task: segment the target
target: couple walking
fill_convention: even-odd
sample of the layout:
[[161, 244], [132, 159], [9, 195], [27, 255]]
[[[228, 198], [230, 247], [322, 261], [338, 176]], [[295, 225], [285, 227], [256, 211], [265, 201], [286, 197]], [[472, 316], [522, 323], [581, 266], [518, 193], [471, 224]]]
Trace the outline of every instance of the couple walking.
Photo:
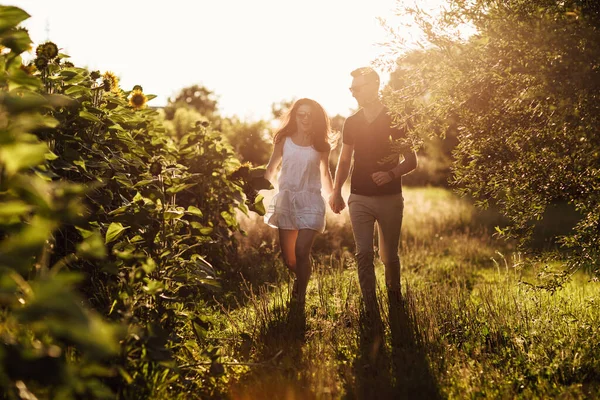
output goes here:
[[302, 310], [305, 304], [306, 290], [311, 273], [310, 253], [316, 234], [324, 231], [326, 206], [321, 193], [322, 188], [333, 213], [340, 213], [346, 206], [340, 190], [350, 174], [351, 163], [354, 158], [351, 182], [351, 193], [347, 201], [356, 246], [359, 280], [367, 315], [379, 316], [376, 297], [376, 284], [374, 268], [374, 228], [377, 221], [380, 257], [385, 267], [385, 278], [389, 296], [400, 299], [400, 262], [398, 251], [403, 212], [403, 201], [401, 177], [417, 167], [417, 154], [411, 150], [402, 153], [403, 160], [398, 156], [392, 161], [380, 162], [392, 154], [392, 141], [406, 136], [403, 130], [392, 126], [391, 118], [379, 97], [380, 76], [370, 66], [353, 70], [350, 91], [360, 107], [358, 111], [346, 119], [342, 132], [342, 145], [334, 182], [329, 171], [330, 139], [329, 118], [320, 104], [310, 99], [299, 99], [283, 118], [281, 126], [274, 135], [274, 149], [266, 169], [265, 178], [272, 182], [280, 165], [279, 191], [273, 199], [264, 218], [268, 225], [278, 228], [281, 251], [285, 264], [296, 275], [292, 298]]

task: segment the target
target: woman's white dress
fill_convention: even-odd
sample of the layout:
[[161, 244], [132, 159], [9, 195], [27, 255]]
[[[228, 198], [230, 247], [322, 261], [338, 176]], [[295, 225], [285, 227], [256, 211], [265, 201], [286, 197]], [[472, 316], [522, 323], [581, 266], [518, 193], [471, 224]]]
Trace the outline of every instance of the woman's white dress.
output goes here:
[[278, 180], [279, 192], [273, 197], [263, 220], [270, 226], [278, 228], [291, 230], [310, 229], [323, 232], [325, 228], [325, 201], [321, 194], [320, 159], [320, 154], [311, 146], [300, 146], [295, 144], [290, 137], [285, 137], [282, 159], [282, 167]]

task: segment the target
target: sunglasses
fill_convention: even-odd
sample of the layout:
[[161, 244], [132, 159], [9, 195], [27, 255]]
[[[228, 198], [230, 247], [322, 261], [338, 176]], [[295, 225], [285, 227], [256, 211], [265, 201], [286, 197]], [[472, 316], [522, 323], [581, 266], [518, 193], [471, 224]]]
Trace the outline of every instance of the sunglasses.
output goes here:
[[296, 117], [302, 120], [306, 118], [310, 119], [312, 118], [312, 114], [309, 112], [298, 112], [297, 114], [296, 112]]
[[364, 86], [368, 85], [376, 82], [366, 82], [364, 83], [359, 85], [353, 86], [352, 85], [349, 89], [352, 94], [360, 92]]

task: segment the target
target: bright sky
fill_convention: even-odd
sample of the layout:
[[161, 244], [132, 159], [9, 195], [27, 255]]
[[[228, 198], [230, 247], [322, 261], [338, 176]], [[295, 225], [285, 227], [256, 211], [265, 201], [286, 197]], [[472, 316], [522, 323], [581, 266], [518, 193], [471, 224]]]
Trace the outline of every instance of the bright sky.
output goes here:
[[[172, 0], [166, 1], [144, 0], [8, 0], [3, 4], [18, 6], [33, 16], [23, 24], [29, 31], [35, 46], [49, 39], [57, 44], [63, 53], [69, 54], [76, 65], [104, 71], [113, 71], [121, 80], [121, 86], [127, 90], [137, 84], [143, 86], [145, 92], [158, 95], [149, 105], [162, 106], [182, 88], [196, 84], [203, 85], [218, 95], [218, 107], [224, 115], [236, 115], [244, 119], [270, 118], [271, 103], [293, 98], [310, 97], [321, 103], [330, 115], [341, 114], [346, 116], [356, 105], [348, 89], [351, 79], [349, 73], [355, 68], [369, 64], [385, 50], [377, 45], [388, 38], [376, 17], [391, 18], [397, 0]], [[424, 0], [434, 4], [440, 0]]]

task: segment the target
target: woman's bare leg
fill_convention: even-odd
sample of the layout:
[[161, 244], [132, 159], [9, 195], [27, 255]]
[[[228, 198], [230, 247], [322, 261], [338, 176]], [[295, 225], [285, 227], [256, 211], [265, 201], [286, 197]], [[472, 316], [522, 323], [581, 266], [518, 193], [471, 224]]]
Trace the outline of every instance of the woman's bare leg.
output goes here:
[[281, 251], [284, 263], [288, 268], [291, 271], [295, 273], [297, 261], [296, 256], [296, 249], [295, 251], [297, 236], [298, 238], [298, 230], [289, 230], [279, 229], [279, 238]]
[[310, 255], [313, 244], [317, 231], [309, 229], [300, 229], [298, 233], [295, 246], [296, 264], [297, 287], [298, 291], [298, 302], [303, 307], [305, 303], [306, 291], [312, 270], [311, 266]]

